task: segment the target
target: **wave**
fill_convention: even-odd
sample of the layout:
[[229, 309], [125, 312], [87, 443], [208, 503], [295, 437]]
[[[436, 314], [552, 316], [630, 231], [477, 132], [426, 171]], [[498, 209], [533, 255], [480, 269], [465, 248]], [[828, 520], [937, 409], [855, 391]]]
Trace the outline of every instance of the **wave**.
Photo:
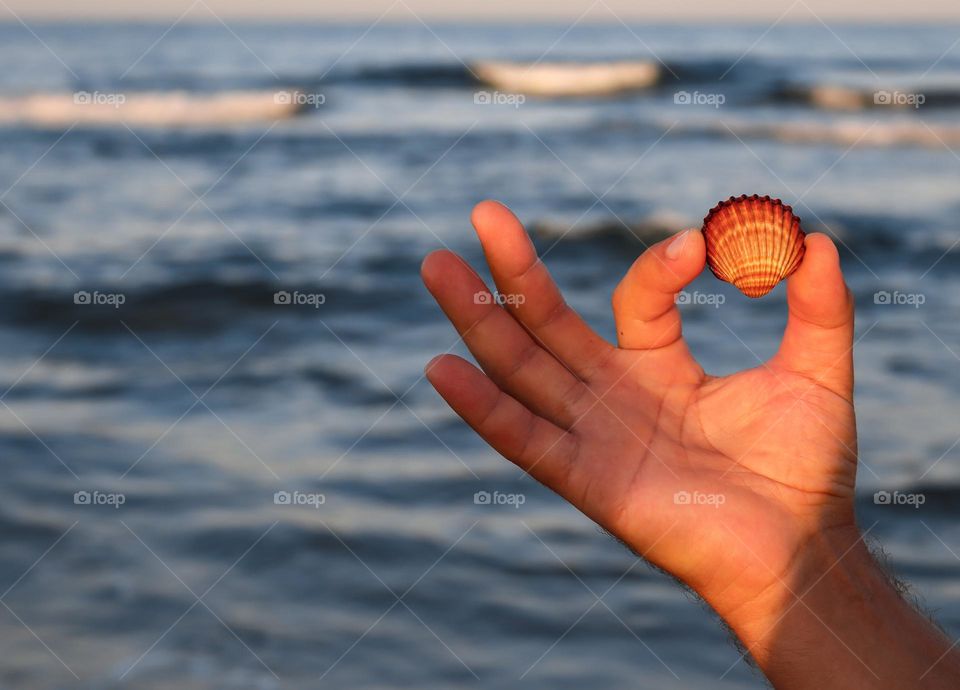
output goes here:
[[318, 86], [324, 84], [393, 85], [420, 88], [475, 88], [478, 83], [499, 90], [544, 98], [592, 97], [655, 90], [662, 92], [705, 83], [723, 87], [729, 97], [738, 94], [748, 101], [778, 104], [799, 104], [826, 110], [904, 109], [960, 106], [960, 89], [949, 83], [910, 90], [892, 85], [879, 89], [869, 85], [853, 86], [824, 83], [804, 84], [791, 81], [788, 67], [775, 61], [750, 59], [739, 61], [715, 58], [671, 60], [663, 64], [653, 59], [589, 61], [477, 60], [468, 65], [444, 62], [413, 63], [385, 66], [361, 66], [313, 79], [302, 75], [290, 75], [289, 83]]
[[[604, 243], [641, 248], [663, 240], [682, 229], [701, 226], [703, 216], [669, 210], [655, 210], [640, 218], [602, 215], [574, 224], [564, 219], [538, 219], [530, 224], [530, 231], [548, 247], [557, 243], [569, 244], [581, 242]], [[910, 224], [917, 225], [921, 219], [899, 217], [888, 214], [855, 214], [827, 209], [816, 210], [817, 218], [802, 209], [797, 212], [803, 219], [804, 229], [808, 232], [826, 232], [843, 243], [843, 249], [864, 253], [875, 251], [888, 253], [894, 249], [903, 250], [905, 259], [917, 260], [922, 264], [938, 257], [949, 260], [934, 239], [923, 242], [903, 233], [902, 228]], [[951, 256], [960, 256], [960, 250], [947, 250]]]
[[248, 123], [284, 119], [297, 115], [306, 105], [306, 100], [297, 91], [229, 91], [206, 94], [193, 94], [182, 91], [161, 92], [109, 93], [80, 91], [72, 93], [44, 93], [15, 97], [0, 97], [0, 124], [25, 124], [44, 127], [68, 127], [74, 125], [112, 125], [123, 124], [158, 127], [201, 126]]
[[937, 123], [929, 123], [919, 120], [900, 119], [888, 122], [882, 122], [854, 119], [836, 119], [825, 121], [770, 121], [766, 122], [728, 119], [723, 122], [700, 121], [676, 125], [675, 133], [700, 134], [724, 137], [771, 139], [787, 143], [810, 144], [831, 144], [843, 146], [874, 147], [895, 147], [914, 146], [941, 149], [945, 146], [960, 146], [960, 125]]
[[549, 97], [585, 97], [615, 94], [646, 89], [656, 84], [660, 78], [660, 67], [652, 61], [630, 61], [595, 63], [547, 63], [497, 62], [476, 62], [471, 69], [482, 82], [492, 87], [513, 93]]
[[673, 96], [679, 90], [709, 83], [725, 95], [728, 102], [738, 101], [748, 104], [798, 105], [826, 111], [863, 111], [872, 109], [899, 112], [912, 112], [918, 109], [943, 109], [960, 107], [960, 87], [945, 86], [910, 89], [889, 87], [849, 86], [826, 83], [800, 84], [790, 81], [783, 65], [745, 61], [732, 67], [722, 60], [694, 60], [660, 63], [649, 60], [600, 62], [564, 62], [478, 61], [468, 65], [436, 63], [361, 68], [312, 80], [308, 76], [288, 80], [304, 90], [337, 84], [382, 86], [389, 85], [423, 89], [476, 88], [480, 85], [506, 92], [541, 98], [581, 98], [639, 93]]
[[647, 245], [655, 243], [686, 227], [690, 227], [694, 224], [693, 219], [679, 214], [665, 213], [655, 213], [638, 221], [624, 222], [615, 218], [604, 218], [577, 224], [573, 226], [567, 222], [556, 219], [539, 219], [530, 224], [531, 233], [551, 244], [563, 241], [620, 240], [634, 241]]
[[363, 66], [335, 71], [321, 79], [302, 74], [283, 75], [283, 81], [299, 85], [327, 83], [360, 83], [414, 86], [419, 88], [440, 87], [474, 87], [478, 82], [506, 90], [544, 96], [593, 95], [648, 89], [653, 86], [691, 84], [724, 80], [728, 83], [761, 80], [764, 75], [771, 81], [785, 79], [783, 66], [748, 59], [737, 62], [735, 57], [672, 60], [662, 63], [652, 59], [613, 59], [605, 61], [563, 61], [541, 62], [533, 60], [476, 60], [467, 65], [457, 62], [410, 63], [385, 66]]
[[460, 63], [410, 63], [390, 66], [365, 66], [338, 73], [334, 73], [324, 79], [322, 83], [352, 83], [376, 85], [393, 85], [413, 87], [434, 87], [438, 88], [455, 87], [467, 87], [477, 84], [477, 79], [469, 67]]
[[[280, 89], [312, 95], [334, 86], [378, 88], [388, 86], [422, 89], [476, 89], [479, 84], [507, 92], [546, 98], [588, 97], [649, 92], [666, 97], [682, 89], [709, 83], [711, 92], [723, 93], [728, 103], [798, 105], [827, 110], [899, 109], [960, 107], [960, 85], [956, 79], [941, 77], [919, 84], [903, 69], [907, 63], [891, 63], [897, 70], [885, 75], [881, 84], [845, 82], [843, 61], [810, 59], [803, 64], [820, 75], [811, 82], [797, 75], [797, 66], [773, 58], [714, 56], [668, 58], [664, 63], [651, 57], [583, 61], [577, 59], [542, 62], [531, 59], [476, 59], [467, 64], [454, 60], [415, 61], [390, 64], [370, 63], [338, 66], [327, 71], [293, 70], [269, 78], [236, 72], [201, 75], [180, 71], [161, 72], [117, 82], [81, 82], [81, 86], [92, 91], [96, 85], [104, 92], [129, 93], [129, 100], [160, 99], [162, 103], [149, 103], [151, 110], [169, 113], [176, 99], [187, 99], [193, 114], [173, 117], [174, 122], [200, 120], [217, 123], [225, 120], [221, 113], [205, 116], [203, 112], [220, 98], [240, 98], [242, 107], [230, 109], [239, 121], [291, 116], [292, 104], [271, 104], [268, 97]], [[86, 108], [80, 116], [59, 115], [57, 119], [119, 121], [114, 108]]]
[[[27, 327], [59, 327], [77, 321], [78, 332], [123, 333], [121, 319], [137, 332], [160, 332], [209, 333], [236, 326], [239, 318], [265, 316], [305, 319], [363, 313], [378, 313], [381, 320], [396, 322], [412, 318], [426, 297], [418, 284], [411, 280], [391, 282], [391, 293], [402, 307], [379, 312], [383, 305], [383, 284], [344, 285], [331, 281], [320, 283], [301, 281], [281, 284], [258, 278], [234, 278], [224, 268], [212, 263], [196, 269], [208, 275], [171, 278], [163, 283], [86, 285], [81, 289], [55, 285], [26, 287], [20, 284], [0, 284], [0, 316], [9, 323]], [[404, 259], [407, 276], [415, 275], [420, 256]], [[272, 261], [278, 268], [282, 262]]]
[[954, 107], [960, 106], [960, 89], [943, 88], [935, 89], [920, 88], [911, 90], [907, 89], [858, 87], [824, 84], [803, 85], [787, 84], [773, 90], [769, 100], [776, 103], [797, 103], [825, 110], [855, 110], [880, 109], [911, 110]]

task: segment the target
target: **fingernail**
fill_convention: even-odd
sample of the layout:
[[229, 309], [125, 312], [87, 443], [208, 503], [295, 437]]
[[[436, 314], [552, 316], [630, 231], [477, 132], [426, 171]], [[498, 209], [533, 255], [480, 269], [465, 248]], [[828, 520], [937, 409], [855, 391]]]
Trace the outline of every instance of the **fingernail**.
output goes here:
[[684, 230], [671, 240], [666, 249], [665, 253], [667, 257], [672, 260], [678, 259], [682, 254], [683, 250], [691, 232], [690, 230]]

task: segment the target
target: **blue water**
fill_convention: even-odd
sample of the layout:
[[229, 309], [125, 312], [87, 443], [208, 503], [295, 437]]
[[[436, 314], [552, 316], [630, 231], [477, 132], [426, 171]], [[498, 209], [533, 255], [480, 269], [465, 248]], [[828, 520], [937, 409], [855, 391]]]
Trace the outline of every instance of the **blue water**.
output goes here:
[[[762, 688], [711, 616], [663, 576], [649, 569], [571, 508], [494, 455], [444, 406], [420, 375], [433, 353], [464, 350], [418, 281], [423, 254], [444, 245], [480, 264], [468, 210], [485, 196], [505, 200], [529, 224], [548, 265], [574, 305], [605, 335], [613, 336], [608, 295], [646, 242], [698, 221], [718, 200], [740, 193], [771, 194], [793, 204], [807, 228], [830, 231], [842, 242], [844, 268], [858, 300], [857, 391], [861, 455], [859, 516], [951, 634], [960, 634], [960, 467], [960, 319], [960, 147], [953, 136], [960, 27], [766, 26], [677, 27], [637, 25], [425, 26], [408, 25], [177, 25], [59, 25], [0, 25], [0, 97], [35, 93], [185, 91], [191, 94], [293, 88], [324, 95], [324, 105], [285, 121], [189, 128], [101, 127], [51, 128], [28, 122], [0, 127], [0, 592], [1, 688], [488, 688]], [[573, 101], [530, 99], [521, 105], [475, 105], [470, 63], [487, 59], [537, 60], [651, 59], [663, 61], [661, 84], [640, 94]], [[733, 372], [773, 353], [786, 316], [782, 287], [761, 302], [748, 301], [706, 273], [690, 290], [725, 296], [723, 305], [685, 307], [685, 332], [710, 373]], [[929, 108], [830, 110], [801, 95], [817, 85], [930, 93]], [[920, 510], [873, 505], [879, 489], [924, 492]], [[521, 493], [520, 507], [475, 505], [476, 491]], [[675, 103], [677, 91], [724, 95], [719, 108]], [[276, 505], [277, 490], [324, 496], [322, 505]], [[122, 506], [76, 504], [78, 490], [124, 497]], [[324, 301], [320, 306], [274, 304], [277, 290]], [[922, 305], [874, 303], [877, 291], [922, 298]], [[75, 304], [78, 290], [118, 302], [120, 306]], [[909, 134], [873, 139], [870, 126]]]

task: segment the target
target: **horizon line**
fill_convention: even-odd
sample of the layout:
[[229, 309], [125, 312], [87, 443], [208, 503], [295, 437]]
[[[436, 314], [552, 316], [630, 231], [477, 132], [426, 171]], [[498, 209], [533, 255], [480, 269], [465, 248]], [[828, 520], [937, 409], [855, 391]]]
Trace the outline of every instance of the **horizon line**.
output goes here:
[[[174, 21], [178, 24], [196, 25], [215, 24], [224, 19], [244, 23], [284, 23], [292, 21], [350, 25], [374, 22], [384, 25], [423, 25], [419, 19], [445, 25], [472, 23], [479, 25], [533, 24], [546, 26], [555, 25], [567, 25], [577, 17], [520, 15], [482, 16], [467, 15], [457, 16], [420, 13], [415, 17], [390, 17], [380, 18], [366, 14], [350, 15], [346, 14], [328, 15], [312, 13], [268, 14], [246, 13], [220, 13], [215, 15], [208, 12], [180, 17], [174, 14], [70, 14], [24, 13], [0, 19], [0, 25], [22, 26], [22, 22], [28, 21], [40, 24], [68, 23], [73, 24], [90, 24], [94, 23], [115, 24], [129, 23], [162, 24]], [[575, 25], [611, 25], [645, 23], [655, 26], [693, 26], [709, 24], [752, 26], [767, 26], [777, 17], [732, 17], [728, 15], [699, 15], [695, 17], [642, 16], [638, 15], [619, 18], [581, 18]], [[927, 26], [947, 22], [960, 25], [960, 15], [931, 15], [918, 18], [915, 13], [901, 16], [893, 15], [866, 18], [854, 15], [839, 15], [828, 17], [831, 21], [841, 24], [868, 26]], [[782, 17], [776, 25], [822, 25], [822, 20], [814, 15], [796, 18]]]

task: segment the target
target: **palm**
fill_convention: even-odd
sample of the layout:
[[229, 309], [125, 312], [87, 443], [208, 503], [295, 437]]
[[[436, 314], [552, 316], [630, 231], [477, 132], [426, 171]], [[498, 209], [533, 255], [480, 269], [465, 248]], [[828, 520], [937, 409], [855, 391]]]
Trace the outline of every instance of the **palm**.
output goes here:
[[[790, 554], [774, 549], [798, 516], [806, 516], [811, 526], [826, 519], [825, 511], [842, 512], [852, 493], [855, 467], [855, 438], [852, 405], [838, 395], [806, 378], [765, 365], [722, 378], [705, 377], [683, 354], [619, 352], [607, 365], [593, 396], [594, 405], [578, 423], [585, 465], [607, 464], [601, 480], [587, 486], [592, 493], [578, 497], [592, 516], [641, 551], [688, 581], [696, 580], [704, 559], [709, 561], [711, 577], [726, 569], [723, 579], [742, 578], [745, 571], [766, 580], [785, 571]], [[657, 380], [656, 371], [688, 371], [688, 377], [666, 383]], [[686, 547], [691, 541], [699, 544], [694, 559]], [[670, 529], [676, 540], [657, 540]], [[705, 517], [713, 524], [710, 531], [702, 529]]]
[[673, 295], [703, 269], [703, 247], [699, 234], [674, 258], [659, 244], [638, 260], [613, 297], [621, 349], [606, 344], [565, 305], [518, 223], [502, 206], [487, 203], [478, 207], [473, 218], [501, 294], [525, 296], [511, 312], [472, 298], [486, 287], [462, 261], [448, 253], [437, 253], [424, 264], [424, 279], [486, 372], [486, 376], [458, 358], [444, 357], [430, 364], [427, 374], [444, 397], [491, 445], [644, 555], [700, 590], [750, 579], [753, 591], [786, 574], [793, 546], [804, 538], [795, 531], [812, 531], [849, 518], [856, 462], [850, 357], [852, 321], [844, 285], [812, 273], [830, 269], [819, 238], [791, 285], [791, 319], [780, 353], [768, 363], [724, 378], [708, 377], [692, 358], [682, 338]]

